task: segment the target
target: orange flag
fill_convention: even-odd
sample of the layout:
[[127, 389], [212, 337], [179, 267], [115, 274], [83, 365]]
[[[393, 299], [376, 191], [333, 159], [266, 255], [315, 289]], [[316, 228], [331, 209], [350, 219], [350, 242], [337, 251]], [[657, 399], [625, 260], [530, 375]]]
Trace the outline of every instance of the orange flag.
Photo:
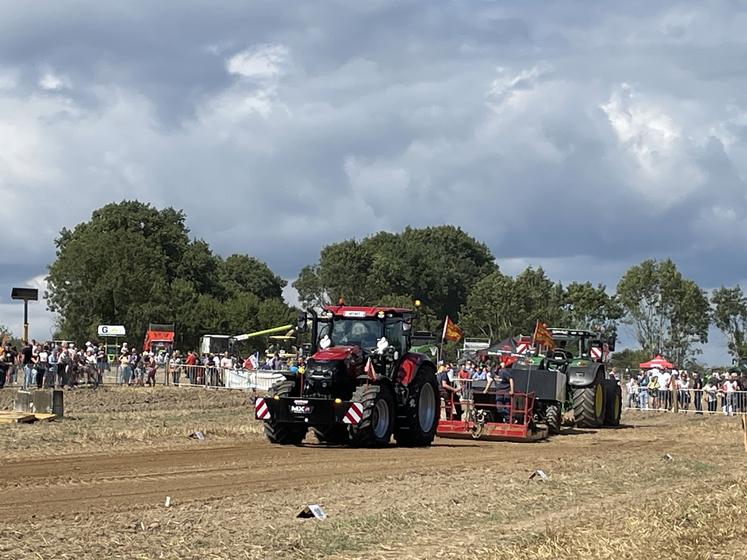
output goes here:
[[445, 320], [443, 332], [442, 336], [442, 340], [455, 341], [459, 341], [464, 335], [463, 330], [459, 327], [447, 316]]
[[549, 349], [553, 349], [555, 347], [555, 343], [551, 333], [544, 324], [539, 321], [537, 321], [533, 337], [533, 342], [541, 346], [545, 346]]

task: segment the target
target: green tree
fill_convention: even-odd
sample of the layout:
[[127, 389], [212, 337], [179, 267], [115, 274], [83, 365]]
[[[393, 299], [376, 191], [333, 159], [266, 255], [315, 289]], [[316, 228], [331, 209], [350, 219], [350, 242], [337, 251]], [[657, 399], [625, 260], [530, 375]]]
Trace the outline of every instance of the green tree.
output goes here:
[[698, 352], [696, 345], [707, 342], [710, 320], [709, 303], [706, 294], [694, 281], [684, 278], [670, 259], [663, 261], [647, 260], [630, 268], [619, 281], [617, 288], [617, 297], [624, 310], [624, 320], [634, 326], [637, 340], [643, 350], [651, 354], [661, 353], [677, 364], [682, 364]]
[[[200, 335], [208, 332], [234, 334], [248, 330], [264, 322], [285, 321], [290, 309], [281, 299], [284, 282], [263, 263], [247, 255], [233, 255], [224, 261], [213, 253], [203, 240], [190, 240], [183, 212], [168, 208], [160, 210], [134, 200], [107, 205], [93, 212], [91, 219], [70, 230], [64, 228], [56, 241], [57, 255], [49, 270], [46, 298], [49, 309], [59, 314], [59, 337], [78, 341], [94, 338], [98, 324], [125, 324], [131, 342], [136, 344], [143, 338], [149, 322], [176, 324], [176, 343], [183, 348], [195, 348]], [[274, 302], [265, 307], [263, 319], [258, 319], [265, 301]], [[237, 316], [241, 313], [247, 313], [243, 320]]]
[[641, 349], [631, 349], [627, 348], [620, 351], [612, 353], [609, 365], [610, 368], [615, 367], [623, 371], [627, 369], [633, 372], [638, 372], [640, 363], [648, 361], [651, 357], [648, 351]]
[[274, 298], [278, 299], [282, 298], [282, 290], [287, 282], [274, 274], [266, 264], [251, 256], [235, 254], [220, 263], [219, 272], [221, 286], [226, 293], [232, 295], [243, 293], [251, 293], [261, 299]]
[[562, 297], [563, 325], [573, 328], [599, 330], [603, 329], [608, 333], [616, 332], [617, 322], [622, 318], [623, 310], [616, 297], [608, 294], [604, 285], [600, 284], [594, 286], [589, 282], [582, 283], [574, 282], [564, 288]]
[[712, 292], [711, 299], [714, 322], [717, 328], [727, 336], [729, 353], [735, 358], [747, 356], [747, 341], [745, 337], [747, 330], [747, 301], [741, 287], [738, 285], [732, 288], [722, 286]]
[[298, 290], [300, 301], [307, 306], [335, 302], [342, 296], [347, 304], [355, 305], [368, 304], [393, 295], [419, 299], [440, 318], [449, 315], [455, 318], [475, 282], [498, 269], [488, 248], [454, 226], [439, 226], [419, 229], [407, 228], [400, 234], [382, 232], [359, 241], [349, 240], [327, 246], [322, 250], [318, 263], [303, 268], [293, 286]]
[[521, 334], [533, 334], [537, 320], [552, 325], [560, 323], [562, 316], [561, 304], [562, 287], [548, 278], [543, 269], [529, 267], [513, 278], [496, 271], [477, 282], [470, 293], [460, 315], [460, 324], [468, 335], [487, 337], [494, 341]]
[[513, 278], [497, 271], [478, 281], [470, 292], [459, 316], [459, 323], [468, 335], [486, 337], [492, 340], [498, 340], [518, 334], [516, 331], [519, 318], [520, 306], [515, 296], [515, 284]]

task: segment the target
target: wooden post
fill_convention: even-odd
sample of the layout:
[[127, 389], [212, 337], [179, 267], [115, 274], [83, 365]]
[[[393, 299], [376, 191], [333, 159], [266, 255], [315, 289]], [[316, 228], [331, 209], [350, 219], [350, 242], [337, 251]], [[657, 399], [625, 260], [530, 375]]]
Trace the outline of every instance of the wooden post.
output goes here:
[[745, 452], [747, 452], [747, 415], [742, 414], [741, 419], [742, 426], [743, 430], [743, 436]]

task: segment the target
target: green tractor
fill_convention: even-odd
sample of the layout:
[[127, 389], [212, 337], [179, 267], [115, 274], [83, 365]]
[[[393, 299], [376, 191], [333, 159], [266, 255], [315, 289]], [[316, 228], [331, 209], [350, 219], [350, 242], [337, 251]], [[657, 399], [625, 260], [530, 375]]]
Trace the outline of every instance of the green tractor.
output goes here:
[[617, 380], [607, 378], [604, 360], [606, 354], [614, 350], [616, 338], [585, 330], [558, 328], [550, 328], [550, 332], [555, 342], [555, 348], [543, 354], [530, 355], [521, 359], [514, 365], [512, 374], [517, 391], [536, 393], [535, 413], [538, 421], [547, 425], [551, 433], [559, 433], [562, 414], [565, 410], [573, 410], [576, 427], [594, 428], [619, 425], [622, 406], [622, 390]]

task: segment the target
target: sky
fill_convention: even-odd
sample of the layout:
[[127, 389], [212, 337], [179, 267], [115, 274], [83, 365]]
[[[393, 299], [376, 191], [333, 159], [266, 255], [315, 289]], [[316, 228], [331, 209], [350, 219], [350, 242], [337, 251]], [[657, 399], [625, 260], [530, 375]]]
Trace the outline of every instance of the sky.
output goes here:
[[[297, 2], [257, 1], [0, 1], [0, 218], [4, 224], [0, 257], [0, 324], [20, 326], [21, 304], [8, 302], [11, 285], [40, 285], [55, 254], [54, 240], [61, 229], [88, 220], [93, 210], [109, 202], [132, 199], [184, 209], [193, 236], [205, 239], [218, 254], [248, 253], [263, 259], [277, 274], [292, 280], [302, 266], [316, 262], [322, 245], [379, 231], [453, 223], [488, 245], [504, 272], [515, 273], [529, 265], [542, 266], [554, 280], [600, 282], [612, 287], [628, 267], [647, 258], [673, 258], [684, 274], [707, 289], [740, 283], [745, 277], [743, 253], [747, 238], [747, 3], [743, 1], [664, 2], [547, 2], [390, 0]], [[47, 339], [53, 319], [41, 302], [31, 307], [32, 335]], [[703, 356], [708, 362], [725, 360], [724, 340], [715, 333]]]

